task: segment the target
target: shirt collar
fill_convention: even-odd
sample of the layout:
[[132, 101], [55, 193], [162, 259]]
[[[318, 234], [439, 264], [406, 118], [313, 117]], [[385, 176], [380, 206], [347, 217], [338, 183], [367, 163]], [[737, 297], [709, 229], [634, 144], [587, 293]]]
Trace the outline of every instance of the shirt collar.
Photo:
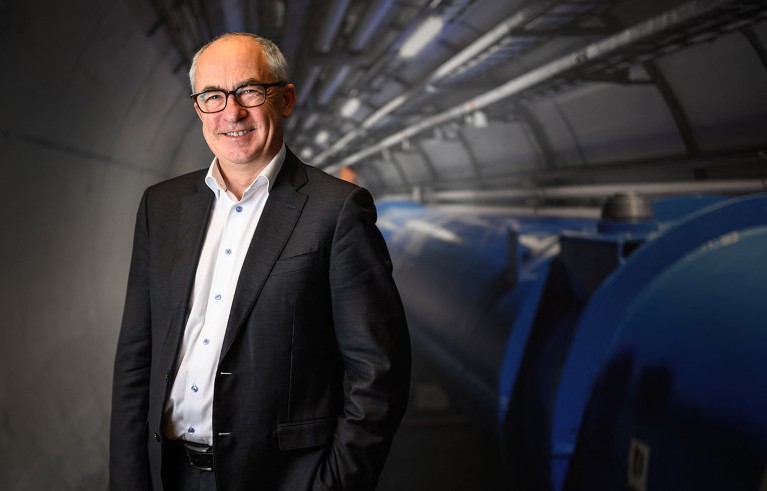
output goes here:
[[[283, 141], [282, 146], [275, 156], [246, 189], [243, 194], [243, 198], [248, 195], [256, 183], [265, 180], [270, 192], [275, 180], [280, 171], [286, 155], [286, 146]], [[217, 157], [214, 157], [206, 175], [205, 180], [206, 185], [213, 191], [217, 199], [220, 198], [222, 192], [226, 193], [227, 189], [219, 168]]]

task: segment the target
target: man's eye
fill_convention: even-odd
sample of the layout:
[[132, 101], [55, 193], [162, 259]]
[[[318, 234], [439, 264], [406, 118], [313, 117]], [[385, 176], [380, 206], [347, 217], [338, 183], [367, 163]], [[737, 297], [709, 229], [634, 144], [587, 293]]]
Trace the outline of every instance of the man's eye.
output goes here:
[[240, 89], [237, 91], [241, 94], [247, 95], [256, 93], [257, 91], [258, 90], [252, 87], [245, 87]]
[[208, 94], [203, 94], [202, 97], [204, 101], [214, 101], [220, 98], [222, 98], [221, 97], [220, 93], [206, 93]]

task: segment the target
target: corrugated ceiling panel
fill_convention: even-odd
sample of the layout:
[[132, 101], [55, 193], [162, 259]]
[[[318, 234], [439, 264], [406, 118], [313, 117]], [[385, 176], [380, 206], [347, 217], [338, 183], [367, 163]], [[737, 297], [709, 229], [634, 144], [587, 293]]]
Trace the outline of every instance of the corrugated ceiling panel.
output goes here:
[[395, 167], [394, 163], [390, 162], [377, 161], [373, 164], [376, 168], [385, 187], [400, 187], [405, 184], [399, 172]]
[[542, 160], [529, 134], [521, 124], [506, 122], [491, 122], [486, 128], [479, 128], [468, 126], [463, 129], [464, 139], [470, 147], [472, 153], [480, 164], [483, 176], [497, 176], [534, 168], [542, 165]]
[[446, 179], [455, 180], [465, 178], [471, 178], [475, 177], [475, 171], [471, 164], [472, 158], [467, 152], [465, 147], [461, 141], [445, 139], [441, 140], [430, 139], [421, 143], [423, 150], [433, 164], [440, 179]]
[[431, 182], [432, 175], [425, 160], [422, 155], [412, 152], [393, 152], [393, 158], [399, 163], [402, 170], [411, 184], [421, 184]]
[[690, 122], [695, 138], [701, 150], [710, 151], [763, 144], [767, 133], [767, 121], [764, 117], [764, 109], [767, 105], [767, 71], [755, 51], [744, 36], [737, 32], [718, 39], [715, 43], [702, 44], [660, 60], [659, 65], [676, 94]]
[[354, 170], [356, 171], [358, 176], [358, 184], [369, 189], [379, 189], [384, 186], [384, 185], [377, 170], [372, 166], [360, 166]]
[[564, 116], [568, 121], [578, 142], [587, 163], [597, 163], [639, 159], [684, 154], [685, 149], [678, 135], [675, 123], [663, 99], [655, 87], [648, 85], [631, 85], [627, 86], [605, 83], [594, 83], [564, 94], [557, 100]]

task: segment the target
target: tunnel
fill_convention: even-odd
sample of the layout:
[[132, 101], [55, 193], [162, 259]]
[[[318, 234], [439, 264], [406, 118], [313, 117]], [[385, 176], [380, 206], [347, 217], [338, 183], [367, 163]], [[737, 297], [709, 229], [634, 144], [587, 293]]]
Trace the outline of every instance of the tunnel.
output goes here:
[[379, 227], [387, 241], [413, 338], [414, 373], [410, 406], [381, 478], [382, 490], [554, 490], [767, 489], [767, 371], [764, 366], [767, 245], [767, 3], [755, 0], [127, 0], [37, 1], [0, 3], [2, 193], [5, 230], [0, 244], [3, 326], [0, 393], [2, 488], [9, 490], [107, 490], [112, 369], [125, 296], [136, 211], [144, 189], [153, 184], [209, 165], [213, 156], [203, 138], [187, 75], [193, 54], [222, 32], [251, 31], [275, 41], [285, 54], [297, 92], [296, 109], [286, 123], [286, 145], [306, 163], [367, 188], [377, 201]]

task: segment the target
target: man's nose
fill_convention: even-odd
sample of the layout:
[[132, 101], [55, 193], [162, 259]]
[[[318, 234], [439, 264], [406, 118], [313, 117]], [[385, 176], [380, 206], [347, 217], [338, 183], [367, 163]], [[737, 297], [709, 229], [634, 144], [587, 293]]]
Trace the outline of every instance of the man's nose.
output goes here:
[[239, 104], [234, 94], [227, 94], [227, 103], [223, 111], [226, 118], [231, 119], [239, 119], [248, 113], [245, 108]]

